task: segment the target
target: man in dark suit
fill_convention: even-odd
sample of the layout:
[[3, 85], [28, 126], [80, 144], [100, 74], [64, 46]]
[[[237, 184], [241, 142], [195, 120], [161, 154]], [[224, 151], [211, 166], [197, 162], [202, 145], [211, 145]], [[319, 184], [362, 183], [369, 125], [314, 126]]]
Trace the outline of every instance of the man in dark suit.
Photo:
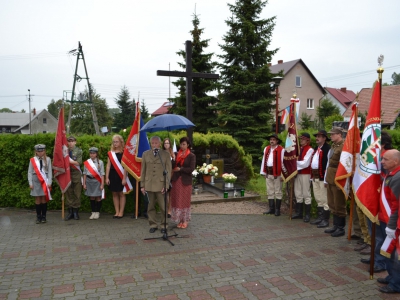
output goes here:
[[[167, 151], [160, 149], [161, 143], [161, 139], [157, 136], [153, 136], [150, 141], [151, 145], [151, 149], [144, 152], [142, 156], [141, 177], [141, 191], [146, 198], [147, 195], [149, 203], [147, 212], [150, 228], [150, 233], [154, 233], [158, 229], [155, 206], [157, 203], [161, 211], [161, 217], [160, 228], [163, 233], [166, 220], [165, 217], [165, 211], [164, 194], [166, 193], [170, 183], [171, 172], [172, 168], [170, 155]], [[166, 176], [164, 177], [163, 172], [165, 168]]]

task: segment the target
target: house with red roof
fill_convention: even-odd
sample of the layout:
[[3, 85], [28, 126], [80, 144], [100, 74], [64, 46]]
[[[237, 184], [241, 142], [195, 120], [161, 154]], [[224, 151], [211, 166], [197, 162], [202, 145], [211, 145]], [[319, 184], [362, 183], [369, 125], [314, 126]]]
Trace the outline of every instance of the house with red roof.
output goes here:
[[311, 116], [311, 119], [314, 120], [316, 116], [316, 108], [319, 105], [320, 101], [324, 96], [326, 92], [325, 90], [310, 70], [302, 60], [301, 58], [283, 63], [283, 60], [278, 60], [278, 64], [274, 65], [270, 65], [270, 72], [274, 74], [281, 73], [283, 75], [283, 79], [280, 83], [279, 88], [279, 99], [278, 101], [279, 111], [290, 105], [290, 100], [295, 92], [300, 101], [300, 106], [299, 117], [304, 112]]
[[[399, 115], [400, 111], [400, 85], [393, 85], [391, 86], [382, 86], [381, 99], [381, 111], [382, 121], [381, 119], [382, 128], [393, 129], [396, 124], [396, 120]], [[371, 88], [363, 88], [358, 95], [358, 99], [353, 100], [358, 102], [358, 111], [363, 114], [367, 115], [369, 108], [371, 100], [373, 89]], [[349, 119], [351, 117], [352, 109], [351, 111], [351, 104], [347, 109], [343, 115], [344, 117]]]
[[352, 91], [347, 89], [346, 87], [340, 88], [340, 89], [325, 87], [326, 92], [325, 98], [329, 99], [330, 101], [340, 109], [340, 114], [342, 114], [346, 111], [349, 106], [355, 99], [357, 95]]
[[164, 102], [161, 106], [161, 107], [154, 111], [151, 115], [153, 117], [159, 116], [160, 115], [167, 114], [169, 111], [170, 107], [171, 107], [175, 104], [172, 102]]

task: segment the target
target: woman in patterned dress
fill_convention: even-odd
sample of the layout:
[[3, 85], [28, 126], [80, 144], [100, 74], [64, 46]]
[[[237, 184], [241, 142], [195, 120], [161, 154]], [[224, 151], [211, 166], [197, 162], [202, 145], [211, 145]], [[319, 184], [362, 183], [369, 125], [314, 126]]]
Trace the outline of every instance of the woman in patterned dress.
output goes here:
[[173, 187], [171, 191], [171, 220], [178, 223], [177, 228], [186, 228], [191, 218], [191, 209], [190, 211], [192, 188], [192, 173], [195, 168], [196, 161], [196, 157], [190, 150], [190, 143], [187, 137], [180, 138], [180, 149], [176, 156], [176, 160], [172, 162], [173, 173], [171, 181], [172, 181]]

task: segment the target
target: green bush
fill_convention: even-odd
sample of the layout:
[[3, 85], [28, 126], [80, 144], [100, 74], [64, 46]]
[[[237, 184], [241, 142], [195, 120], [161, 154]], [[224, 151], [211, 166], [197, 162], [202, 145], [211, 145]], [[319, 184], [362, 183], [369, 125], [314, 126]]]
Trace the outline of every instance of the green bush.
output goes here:
[[[18, 135], [0, 134], [0, 171], [1, 176], [0, 185], [0, 207], [7, 207], [30, 208], [34, 208], [34, 197], [30, 196], [30, 191], [27, 178], [27, 173], [30, 159], [34, 154], [34, 145], [41, 143], [46, 145], [46, 153], [52, 159], [53, 153], [55, 134]], [[194, 148], [198, 165], [202, 164], [206, 159], [202, 157], [206, 149], [210, 149], [211, 153], [218, 153], [225, 157], [225, 172], [233, 173], [239, 177], [239, 181], [245, 182], [254, 175], [251, 156], [245, 154], [243, 149], [231, 136], [222, 134], [204, 134], [194, 133]], [[107, 158], [107, 154], [111, 146], [112, 136], [96, 136], [85, 135], [77, 137], [77, 146], [83, 149], [83, 160], [89, 159], [89, 148], [95, 146], [99, 148], [99, 157], [106, 166]], [[52, 196], [53, 200], [48, 203], [50, 210], [56, 210], [61, 209], [61, 201], [62, 195], [57, 184], [53, 179], [52, 190]], [[176, 134], [165, 132], [160, 132], [149, 134], [149, 138], [154, 135], [158, 135], [162, 138], [169, 137], [179, 145], [179, 139], [187, 133], [183, 131]], [[112, 194], [106, 186], [106, 198], [103, 202], [102, 210], [106, 212], [114, 212], [112, 198]], [[132, 191], [127, 197], [126, 212], [133, 212], [135, 206], [136, 192]], [[90, 202], [82, 190], [82, 203], [81, 210], [86, 211], [90, 211]], [[125, 132], [120, 132], [126, 140], [129, 134], [129, 129]], [[135, 188], [136, 181], [131, 177], [132, 184]]]

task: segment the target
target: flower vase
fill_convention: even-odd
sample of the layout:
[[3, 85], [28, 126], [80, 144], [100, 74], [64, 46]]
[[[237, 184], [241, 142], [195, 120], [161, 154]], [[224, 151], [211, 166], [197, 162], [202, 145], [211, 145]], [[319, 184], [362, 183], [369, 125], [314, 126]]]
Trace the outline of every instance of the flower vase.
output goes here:
[[206, 183], [211, 183], [211, 176], [209, 175], [203, 175], [203, 182]]
[[230, 188], [234, 187], [234, 183], [230, 182], [225, 182], [225, 186], [226, 188]]
[[211, 176], [210, 184], [212, 184], [213, 186], [214, 182], [214, 176]]

